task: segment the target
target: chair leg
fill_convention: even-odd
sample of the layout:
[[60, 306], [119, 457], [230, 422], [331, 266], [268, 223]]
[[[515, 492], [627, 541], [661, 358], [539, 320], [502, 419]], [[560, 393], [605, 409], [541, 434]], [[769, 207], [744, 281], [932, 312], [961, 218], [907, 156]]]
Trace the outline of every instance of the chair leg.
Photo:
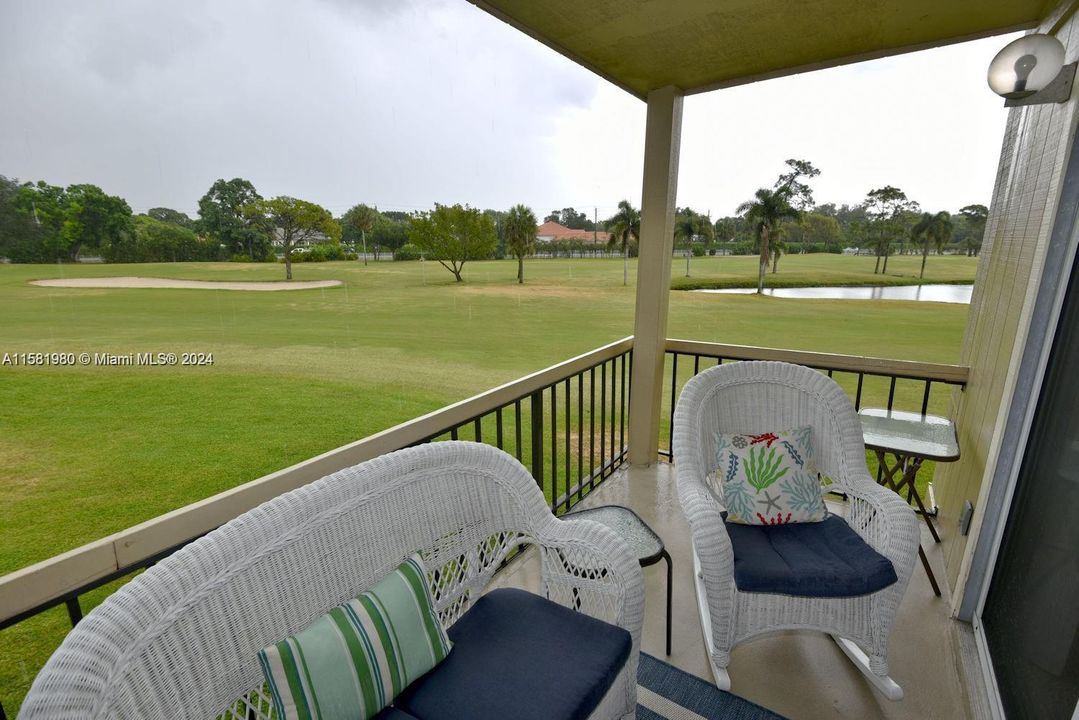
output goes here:
[[724, 691], [729, 691], [731, 686], [730, 676], [726, 668], [726, 661], [722, 667], [717, 665], [711, 626], [711, 621], [699, 558], [694, 548], [693, 554], [694, 566], [694, 577], [699, 611], [703, 635], [710, 666], [717, 688]]
[[848, 658], [884, 696], [893, 701], [901, 700], [904, 695], [902, 688], [888, 675], [881, 676], [873, 672], [870, 667], [869, 656], [853, 642], [848, 639], [833, 635], [833, 639]]

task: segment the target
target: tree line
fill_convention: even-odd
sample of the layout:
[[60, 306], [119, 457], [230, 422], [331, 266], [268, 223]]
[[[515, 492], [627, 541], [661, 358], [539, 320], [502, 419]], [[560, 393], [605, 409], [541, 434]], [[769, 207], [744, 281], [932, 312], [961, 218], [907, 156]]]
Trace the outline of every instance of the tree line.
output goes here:
[[[0, 177], [0, 257], [13, 262], [75, 261], [82, 255], [97, 255], [110, 262], [220, 261], [284, 262], [287, 280], [292, 278], [292, 262], [380, 257], [387, 253], [397, 260], [430, 259], [440, 263], [460, 282], [465, 262], [493, 258], [515, 257], [518, 282], [524, 282], [524, 258], [540, 253], [568, 257], [595, 254], [600, 249], [623, 256], [624, 283], [628, 284], [628, 259], [637, 255], [641, 214], [627, 199], [620, 202], [614, 215], [598, 222], [572, 207], [552, 211], [543, 217], [573, 229], [594, 231], [604, 244], [573, 240], [537, 241], [537, 218], [530, 208], [519, 204], [505, 211], [436, 204], [432, 211], [404, 213], [357, 203], [338, 218], [316, 203], [286, 196], [263, 198], [248, 179], [217, 180], [199, 200], [197, 218], [162, 206], [134, 216], [127, 201], [86, 183], [62, 187]], [[988, 212], [984, 205], [967, 205], [954, 215], [945, 211], [925, 212], [900, 189], [889, 185], [871, 190], [858, 205], [815, 204], [810, 181], [821, 173], [808, 161], [791, 159], [772, 188], [761, 188], [731, 216], [712, 219], [690, 207], [677, 207], [674, 234], [689, 276], [691, 257], [709, 254], [758, 254], [760, 258], [758, 285], [762, 288], [767, 267], [778, 273], [779, 259], [785, 253], [842, 252], [847, 248], [867, 249], [876, 255], [875, 272], [887, 272], [888, 258], [894, 253], [922, 252], [922, 275], [930, 250], [978, 254]]]

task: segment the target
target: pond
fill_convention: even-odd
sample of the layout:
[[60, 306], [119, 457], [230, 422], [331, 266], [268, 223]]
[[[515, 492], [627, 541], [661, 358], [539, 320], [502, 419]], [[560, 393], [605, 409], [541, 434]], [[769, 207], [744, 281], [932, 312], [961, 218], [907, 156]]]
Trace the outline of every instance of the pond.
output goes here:
[[[930, 284], [917, 286], [826, 287], [788, 288], [765, 289], [764, 293], [771, 296], [787, 298], [836, 299], [881, 300], [907, 300], [966, 304], [970, 303], [973, 285]], [[752, 288], [735, 288], [733, 289], [700, 289], [692, 292], [728, 294], [751, 294], [757, 291]]]

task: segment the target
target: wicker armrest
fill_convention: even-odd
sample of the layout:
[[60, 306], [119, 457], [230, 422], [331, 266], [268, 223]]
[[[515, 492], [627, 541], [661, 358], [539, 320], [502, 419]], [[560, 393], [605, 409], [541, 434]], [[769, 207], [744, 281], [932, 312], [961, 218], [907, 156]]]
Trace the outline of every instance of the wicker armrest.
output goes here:
[[609, 528], [589, 520], [562, 520], [553, 518], [537, 533], [536, 540], [541, 552], [545, 590], [551, 600], [624, 628], [634, 637], [634, 647], [638, 647], [643, 618], [644, 591], [643, 577], [639, 563], [625, 543]]
[[897, 571], [909, 574], [919, 542], [918, 520], [911, 507], [896, 493], [873, 482], [870, 477], [859, 478], [846, 492], [849, 501], [848, 524], [875, 550], [891, 560]]

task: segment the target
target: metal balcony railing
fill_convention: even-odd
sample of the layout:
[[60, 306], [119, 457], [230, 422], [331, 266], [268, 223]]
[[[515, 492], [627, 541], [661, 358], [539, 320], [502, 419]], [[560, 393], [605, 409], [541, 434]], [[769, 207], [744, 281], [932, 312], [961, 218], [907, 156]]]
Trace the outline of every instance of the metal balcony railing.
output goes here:
[[[273, 497], [337, 471], [403, 447], [450, 439], [472, 440], [494, 445], [512, 454], [529, 469], [556, 515], [567, 512], [625, 463], [634, 338], [628, 337], [334, 450], [7, 575], [0, 578], [0, 630], [64, 604], [73, 626], [82, 618], [81, 595], [146, 568], [236, 516]], [[947, 398], [931, 391], [942, 384], [962, 388], [967, 380], [967, 367], [670, 339], [666, 346], [667, 400], [660, 427], [661, 437], [671, 438], [670, 422], [682, 383], [709, 364], [752, 359], [780, 360], [807, 365], [826, 372], [849, 391], [856, 406], [868, 403], [921, 411], [941, 409]], [[670, 450], [660, 449], [660, 454], [670, 458]]]

